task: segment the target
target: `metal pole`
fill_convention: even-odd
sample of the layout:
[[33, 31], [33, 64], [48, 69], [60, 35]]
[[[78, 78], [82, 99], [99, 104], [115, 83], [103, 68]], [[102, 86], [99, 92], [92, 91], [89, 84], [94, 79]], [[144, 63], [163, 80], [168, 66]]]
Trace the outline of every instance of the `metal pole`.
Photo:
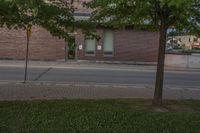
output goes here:
[[67, 45], [68, 45], [65, 41], [65, 62], [67, 62], [68, 58], [67, 52], [68, 48]]
[[75, 45], [75, 60], [78, 61], [78, 48], [76, 44]]
[[26, 60], [25, 68], [24, 79], [24, 83], [26, 83], [27, 79], [27, 72], [28, 62], [29, 48], [29, 41], [28, 28], [27, 31], [27, 44], [26, 55], [25, 62]]

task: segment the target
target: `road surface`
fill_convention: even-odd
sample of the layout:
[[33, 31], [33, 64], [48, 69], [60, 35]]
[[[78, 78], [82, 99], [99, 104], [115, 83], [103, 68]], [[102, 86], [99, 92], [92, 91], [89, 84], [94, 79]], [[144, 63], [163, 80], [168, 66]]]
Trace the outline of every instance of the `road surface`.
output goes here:
[[[140, 71], [121, 69], [122, 70], [116, 69], [112, 70], [108, 69], [99, 69], [69, 68], [29, 68], [28, 71], [28, 80], [37, 82], [38, 81], [59, 82], [65, 82], [90, 83], [111, 84], [126, 84], [147, 85], [154, 85], [155, 81], [155, 71], [151, 70], [152, 71]], [[165, 75], [164, 85], [185, 86], [199, 87], [200, 85], [200, 73], [198, 72], [185, 72], [175, 71], [171, 72], [167, 71]], [[24, 68], [20, 67], [0, 67], [0, 81], [23, 81], [24, 77]]]

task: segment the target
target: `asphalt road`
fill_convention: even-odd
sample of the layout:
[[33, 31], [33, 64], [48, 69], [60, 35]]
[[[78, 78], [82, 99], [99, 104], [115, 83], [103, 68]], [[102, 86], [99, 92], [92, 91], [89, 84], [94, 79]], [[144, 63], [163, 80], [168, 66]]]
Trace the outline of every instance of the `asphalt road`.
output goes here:
[[[129, 84], [150, 85], [154, 85], [155, 79], [155, 72], [153, 71], [144, 71], [123, 70], [118, 70], [96, 69], [86, 69], [78, 68], [80, 69], [70, 68], [65, 68], [67, 69], [59, 68], [29, 68], [28, 71], [28, 80], [31, 81], [43, 81], [64, 82], [86, 82], [93, 83], [114, 84]], [[185, 86], [200, 87], [200, 73], [196, 72], [184, 72], [176, 71], [178, 72], [172, 71], [174, 72], [166, 72], [165, 75], [164, 85]], [[16, 67], [0, 67], [0, 81], [6, 80], [7, 81], [23, 81], [24, 77], [24, 68]]]

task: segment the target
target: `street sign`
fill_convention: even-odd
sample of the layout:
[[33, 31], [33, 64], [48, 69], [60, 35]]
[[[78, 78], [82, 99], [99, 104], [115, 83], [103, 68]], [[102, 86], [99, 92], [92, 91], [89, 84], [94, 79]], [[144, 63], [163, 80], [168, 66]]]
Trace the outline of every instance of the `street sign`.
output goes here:
[[27, 37], [30, 38], [32, 33], [32, 28], [33, 27], [29, 26], [27, 28]]
[[102, 50], [102, 46], [100, 45], [98, 45], [97, 48], [97, 50]]
[[79, 45], [79, 50], [82, 50], [83, 49], [83, 45]]

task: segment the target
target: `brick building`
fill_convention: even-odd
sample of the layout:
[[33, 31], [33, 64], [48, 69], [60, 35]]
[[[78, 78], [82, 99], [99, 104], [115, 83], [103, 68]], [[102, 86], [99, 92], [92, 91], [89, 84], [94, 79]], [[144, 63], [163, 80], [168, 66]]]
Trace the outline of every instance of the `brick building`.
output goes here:
[[[156, 62], [158, 50], [159, 35], [157, 32], [143, 31], [137, 31], [132, 29], [116, 30], [104, 28], [98, 28], [97, 31], [101, 38], [99, 41], [90, 38], [81, 33], [81, 30], [78, 30], [74, 36], [74, 44], [68, 44], [63, 40], [56, 37], [51, 36], [46, 30], [40, 27], [35, 26], [33, 29], [32, 36], [30, 40], [29, 58], [33, 60], [59, 60], [67, 58], [68, 59], [87, 60], [104, 61], [102, 60], [117, 61], [125, 61], [148, 62]], [[0, 59], [25, 59], [26, 41], [26, 32], [22, 30], [9, 30], [5, 28], [0, 28]], [[90, 11], [86, 9], [81, 6], [84, 0], [80, 0], [75, 3], [77, 9], [76, 14], [88, 16], [87, 15]]]

